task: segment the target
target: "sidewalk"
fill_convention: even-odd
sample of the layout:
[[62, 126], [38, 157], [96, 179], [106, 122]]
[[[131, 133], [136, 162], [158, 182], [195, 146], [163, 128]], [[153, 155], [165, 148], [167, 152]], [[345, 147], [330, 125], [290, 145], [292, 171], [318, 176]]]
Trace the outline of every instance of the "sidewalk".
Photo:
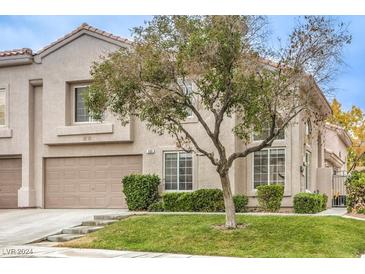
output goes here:
[[50, 247], [31, 245], [24, 245], [22, 246], [14, 246], [4, 247], [0, 248], [0, 258], [211, 258], [209, 259], [218, 258], [226, 258], [228, 257], [208, 256], [202, 256], [181, 254], [163, 253], [147, 252], [125, 251], [108, 250], [98, 249], [80, 249], [74, 248], [54, 247]]

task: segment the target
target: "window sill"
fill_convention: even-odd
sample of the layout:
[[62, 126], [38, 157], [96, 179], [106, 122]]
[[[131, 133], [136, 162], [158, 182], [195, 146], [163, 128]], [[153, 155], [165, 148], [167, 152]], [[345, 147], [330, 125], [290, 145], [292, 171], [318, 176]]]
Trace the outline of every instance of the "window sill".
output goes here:
[[163, 190], [164, 193], [179, 192], [192, 192], [196, 190]]
[[[255, 189], [250, 191], [247, 194], [247, 196], [250, 198], [256, 198], [258, 197], [257, 190], [258, 189]], [[291, 191], [285, 189], [287, 188], [285, 186], [283, 197], [290, 197], [292, 196]]]
[[198, 123], [198, 119], [194, 116], [191, 116], [187, 117], [183, 122], [182, 120], [182, 124], [189, 124]]
[[95, 134], [109, 134], [113, 133], [113, 124], [109, 123], [110, 124], [90, 123], [86, 123], [88, 124], [77, 125], [58, 127], [56, 130], [57, 136], [71, 136], [76, 135]]
[[0, 138], [12, 138], [12, 129], [5, 127], [0, 127]]

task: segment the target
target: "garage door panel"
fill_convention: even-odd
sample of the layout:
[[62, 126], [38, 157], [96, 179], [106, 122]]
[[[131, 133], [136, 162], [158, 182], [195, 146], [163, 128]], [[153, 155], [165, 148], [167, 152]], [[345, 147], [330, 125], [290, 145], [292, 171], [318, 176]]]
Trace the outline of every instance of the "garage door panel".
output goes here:
[[106, 193], [108, 188], [108, 184], [106, 183], [98, 183], [100, 184], [96, 184], [94, 190], [95, 192], [100, 193]]
[[91, 191], [91, 187], [89, 183], [84, 183], [80, 184], [80, 186], [79, 191], [82, 192], [89, 192]]
[[90, 179], [93, 177], [91, 176], [92, 174], [91, 170], [85, 169], [84, 170], [80, 170], [79, 173], [79, 177], [77, 178], [84, 179]]
[[[105, 156], [107, 157], [63, 158], [52, 158], [46, 159], [45, 170], [46, 170], [45, 189], [45, 206], [48, 208], [127, 208], [122, 190], [121, 178], [132, 173], [141, 173], [142, 169], [142, 156]], [[57, 172], [57, 176], [53, 173]]]
[[108, 173], [105, 169], [101, 169], [99, 167], [97, 171], [96, 169], [94, 172], [94, 178], [97, 179], [101, 179], [108, 178]]
[[108, 158], [104, 157], [97, 157], [96, 159], [95, 157], [94, 164], [96, 166], [101, 166], [103, 167], [108, 166], [110, 161], [109, 162]]
[[22, 163], [21, 159], [17, 158], [1, 158], [0, 161], [0, 208], [17, 208], [18, 202], [18, 191], [21, 186], [21, 173]]
[[16, 208], [17, 206], [17, 195], [13, 194], [7, 195], [8, 194], [3, 194], [1, 195], [0, 204], [0, 208]]

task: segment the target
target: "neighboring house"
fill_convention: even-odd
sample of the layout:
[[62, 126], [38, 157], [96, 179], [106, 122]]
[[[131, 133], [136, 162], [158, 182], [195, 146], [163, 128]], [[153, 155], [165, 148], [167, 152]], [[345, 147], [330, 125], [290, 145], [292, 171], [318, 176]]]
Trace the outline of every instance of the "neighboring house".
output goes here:
[[[132, 42], [83, 24], [79, 28], [36, 53], [29, 49], [0, 52], [0, 208], [30, 207], [53, 208], [125, 208], [126, 204], [121, 193], [121, 177], [131, 173], [156, 173], [162, 178], [161, 191], [187, 191], [203, 188], [220, 188], [219, 177], [208, 159], [198, 154], [191, 154], [179, 150], [174, 139], [167, 135], [159, 136], [147, 130], [141, 121], [132, 118], [128, 125], [123, 127], [116, 117], [106, 112], [104, 122], [94, 122], [85, 109], [82, 94], [90, 83], [90, 66], [101, 57], [122, 47], [130, 47]], [[284, 134], [274, 141], [271, 147], [250, 155], [246, 158], [237, 160], [229, 173], [233, 194], [242, 193], [250, 197], [249, 207], [257, 205], [255, 188], [259, 185], [281, 183], [285, 184], [285, 195], [282, 207], [292, 207], [294, 194], [305, 190], [314, 191], [324, 189], [331, 184], [331, 174], [325, 166], [324, 128], [313, 124], [302, 112], [287, 128]], [[243, 142], [233, 135], [231, 129], [235, 124], [237, 117], [225, 119], [221, 132], [224, 143], [228, 145], [228, 154], [237, 151], [244, 146]], [[314, 102], [312, 108], [326, 116], [331, 113], [331, 108], [321, 91], [314, 82], [310, 92]], [[193, 115], [186, 120], [186, 127], [193, 127], [197, 138], [207, 138]], [[253, 142], [258, 142], [262, 135], [253, 135]], [[207, 122], [210, 117], [205, 115]]]
[[333, 169], [334, 173], [346, 173], [347, 169], [347, 156], [349, 147], [351, 147], [352, 143], [351, 138], [347, 132], [343, 128], [339, 126], [327, 123], [325, 126], [325, 166]]

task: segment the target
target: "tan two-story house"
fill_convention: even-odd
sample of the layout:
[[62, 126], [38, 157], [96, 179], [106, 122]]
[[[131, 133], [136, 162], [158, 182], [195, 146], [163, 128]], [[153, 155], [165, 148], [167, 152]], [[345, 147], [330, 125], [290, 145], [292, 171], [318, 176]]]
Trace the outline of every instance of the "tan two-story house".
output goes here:
[[[132, 47], [130, 41], [84, 24], [77, 29], [35, 53], [28, 49], [13, 50], [0, 52], [0, 208], [34, 207], [47, 208], [127, 208], [122, 192], [121, 178], [130, 173], [158, 174], [162, 180], [161, 191], [189, 191], [202, 188], [220, 188], [220, 181], [214, 167], [203, 155], [183, 152], [178, 148], [175, 140], [168, 135], [159, 136], [149, 131], [141, 121], [133, 118], [127, 126], [122, 126], [115, 116], [106, 112], [103, 122], [96, 122], [89, 116], [84, 106], [82, 94], [91, 82], [90, 66], [101, 57], [122, 47]], [[257, 206], [255, 187], [264, 184], [281, 183], [285, 185], [285, 195], [282, 207], [292, 207], [294, 195], [302, 191], [325, 190], [330, 182], [330, 171], [325, 166], [324, 129], [311, 123], [303, 113], [290, 124], [283, 135], [276, 139], [271, 147], [250, 155], [246, 158], [237, 160], [230, 172], [231, 185], [234, 194], [242, 193], [250, 197], [249, 206]], [[239, 150], [245, 145], [231, 133], [236, 120], [234, 116], [223, 123], [222, 138], [228, 149], [227, 154]], [[311, 92], [315, 102], [313, 108], [327, 116], [332, 110], [320, 89], [314, 84]], [[194, 128], [198, 138], [207, 138], [192, 114], [185, 123]], [[260, 136], [253, 135], [253, 142], [259, 142]]]

